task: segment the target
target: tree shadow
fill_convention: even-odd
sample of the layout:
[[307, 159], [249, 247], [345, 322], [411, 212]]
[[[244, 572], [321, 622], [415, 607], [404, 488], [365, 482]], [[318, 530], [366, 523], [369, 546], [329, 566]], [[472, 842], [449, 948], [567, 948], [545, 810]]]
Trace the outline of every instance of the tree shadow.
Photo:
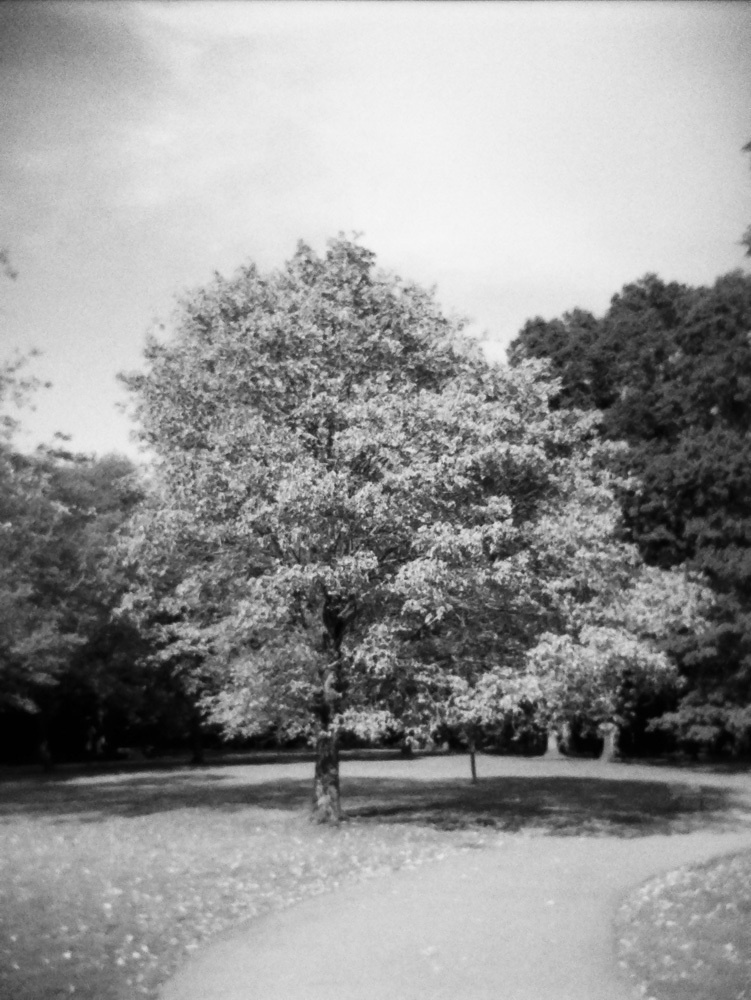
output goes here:
[[[546, 773], [487, 777], [475, 785], [458, 779], [414, 780], [407, 777], [345, 777], [341, 783], [347, 820], [360, 824], [381, 822], [422, 825], [444, 830], [485, 829], [510, 832], [526, 830], [562, 835], [637, 837], [656, 833], [674, 834], [703, 829], [729, 830], [751, 820], [751, 799], [741, 790], [707, 782], [684, 782], [664, 773], [640, 781], [624, 772], [622, 777]], [[112, 817], [138, 817], [184, 809], [215, 811], [248, 810], [258, 822], [270, 821], [274, 815], [304, 814], [310, 801], [311, 777], [281, 777], [277, 780], [260, 780], [262, 776], [215, 769], [194, 771], [184, 768], [168, 772], [112, 775], [100, 780], [42, 779], [3, 783], [0, 805], [0, 824], [28, 817], [53, 822], [97, 823]]]
[[527, 829], [559, 835], [638, 837], [653, 834], [678, 834], [702, 829], [729, 830], [751, 821], [751, 802], [736, 790], [709, 784], [694, 784], [672, 781], [615, 779], [593, 776], [546, 775], [489, 777], [474, 785], [456, 782], [406, 783], [374, 779], [362, 780], [347, 798], [347, 813], [354, 820], [425, 824], [441, 829], [461, 829], [482, 827], [511, 833]]
[[30, 780], [4, 787], [0, 810], [0, 824], [21, 815], [63, 821], [70, 818], [85, 822], [94, 822], [117, 816], [136, 817], [183, 809], [230, 811], [253, 808], [265, 811], [298, 811], [305, 808], [310, 799], [310, 780], [283, 778], [277, 781], [245, 782], [226, 777], [219, 771], [191, 771], [181, 768], [171, 772], [164, 770], [153, 773], [134, 775], [111, 775], [106, 781]]

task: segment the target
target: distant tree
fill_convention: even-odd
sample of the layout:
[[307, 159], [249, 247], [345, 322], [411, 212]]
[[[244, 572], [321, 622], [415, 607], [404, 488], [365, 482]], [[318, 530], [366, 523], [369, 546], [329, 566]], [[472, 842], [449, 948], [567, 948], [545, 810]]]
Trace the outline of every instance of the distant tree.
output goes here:
[[36, 715], [46, 739], [55, 725], [64, 735], [76, 718], [80, 729], [91, 726], [100, 730], [107, 707], [125, 711], [128, 689], [135, 686], [132, 663], [140, 641], [130, 626], [124, 626], [110, 617], [127, 584], [112, 554], [115, 533], [140, 498], [134, 467], [127, 459], [111, 456], [98, 460], [70, 454], [58, 448], [41, 448], [28, 456], [12, 452], [6, 470], [10, 473], [1, 486], [3, 529], [0, 539], [3, 569], [0, 575], [0, 602], [3, 607], [0, 662], [3, 676], [3, 703]]
[[34, 459], [19, 453], [14, 447], [14, 435], [18, 428], [18, 419], [8, 408], [23, 406], [40, 383], [35, 378], [22, 374], [27, 358], [19, 357], [0, 366], [0, 676], [0, 704], [34, 708], [31, 691], [52, 682], [71, 648], [59, 628], [57, 616], [46, 612], [36, 601], [33, 576], [34, 553], [43, 545], [59, 516], [58, 509], [45, 492], [46, 481], [45, 470]]
[[38, 452], [36, 457], [49, 463], [50, 492], [62, 509], [62, 517], [38, 562], [37, 598], [60, 610], [64, 629], [77, 639], [57, 688], [44, 699], [45, 710], [64, 733], [70, 709], [75, 708], [89, 733], [90, 741], [101, 747], [106, 738], [112, 738], [115, 719], [126, 733], [142, 717], [157, 688], [150, 675], [138, 667], [144, 651], [144, 639], [131, 624], [112, 616], [130, 582], [117, 556], [116, 539], [122, 526], [144, 497], [140, 473], [128, 458], [110, 454], [97, 459], [57, 449]]
[[602, 410], [602, 433], [607, 439], [627, 441], [630, 447], [615, 464], [620, 473], [635, 476], [635, 486], [620, 492], [627, 534], [650, 564], [668, 568], [685, 563], [706, 576], [716, 596], [712, 628], [701, 632], [693, 643], [683, 643], [683, 670], [690, 683], [679, 711], [664, 720], [684, 741], [716, 745], [726, 741], [741, 749], [751, 737], [751, 716], [745, 709], [751, 695], [751, 619], [747, 613], [751, 595], [751, 372], [751, 277], [738, 272], [721, 277], [712, 288], [692, 288], [662, 281], [653, 274], [623, 288], [600, 319], [576, 311], [550, 323], [538, 319], [527, 323], [508, 352], [512, 365], [531, 358], [546, 358], [561, 383], [553, 405]]
[[25, 403], [41, 383], [24, 372], [25, 359], [19, 358], [0, 366], [0, 711], [20, 710], [36, 717], [41, 742], [48, 740], [51, 725], [61, 716], [59, 729], [71, 728], [71, 717], [78, 717], [81, 728], [100, 719], [108, 704], [123, 709], [127, 687], [133, 686], [131, 661], [137, 639], [130, 628], [112, 620], [111, 614], [127, 584], [113, 558], [113, 544], [116, 531], [141, 500], [142, 493], [135, 468], [129, 460], [114, 455], [98, 459], [71, 453], [60, 438], [54, 447], [43, 446], [31, 453], [20, 452], [14, 442], [19, 420], [12, 411]]
[[698, 574], [689, 574], [681, 568], [669, 570], [644, 565], [635, 546], [618, 540], [621, 515], [612, 496], [601, 495], [599, 503], [570, 503], [548, 522], [550, 556], [557, 563], [547, 571], [556, 584], [554, 627], [543, 634], [527, 656], [529, 678], [537, 683], [535, 698], [548, 729], [562, 733], [573, 718], [585, 719], [592, 730], [602, 735], [615, 734], [614, 743], [622, 727], [631, 723], [642, 698], [675, 689], [678, 679], [675, 660], [670, 651], [706, 626], [712, 598]]

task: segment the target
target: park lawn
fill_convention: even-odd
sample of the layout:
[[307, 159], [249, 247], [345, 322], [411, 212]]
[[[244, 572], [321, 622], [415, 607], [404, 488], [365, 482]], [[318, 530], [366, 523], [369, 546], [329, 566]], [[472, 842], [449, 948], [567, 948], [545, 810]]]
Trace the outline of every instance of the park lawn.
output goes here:
[[198, 946], [256, 916], [354, 880], [497, 842], [499, 836], [521, 831], [576, 836], [642, 836], [649, 833], [679, 833], [722, 823], [733, 814], [734, 796], [719, 788], [683, 784], [656, 772], [638, 775], [630, 769], [563, 768], [521, 758], [484, 759], [480, 785], [469, 784], [465, 758], [346, 766], [343, 801], [352, 819], [337, 830], [311, 825], [307, 820], [313, 764], [151, 768], [97, 773], [62, 772], [56, 777], [0, 781], [0, 997], [16, 1000], [59, 1000], [70, 996], [92, 1000], [124, 1000], [151, 996]]
[[751, 1000], [751, 853], [744, 853], [698, 866], [681, 869], [656, 878], [644, 885], [623, 904], [617, 920], [619, 960], [639, 985], [644, 997], [666, 1000]]
[[340, 882], [422, 862], [482, 842], [482, 832], [450, 833], [419, 825], [347, 823], [339, 831], [309, 824], [306, 813], [309, 780], [269, 784], [265, 794], [248, 795], [241, 782], [184, 769], [168, 773], [2, 783], [0, 792], [0, 996], [23, 1000], [59, 1000], [64, 997], [109, 1000], [155, 996], [159, 985], [203, 942], [260, 914], [336, 887]]

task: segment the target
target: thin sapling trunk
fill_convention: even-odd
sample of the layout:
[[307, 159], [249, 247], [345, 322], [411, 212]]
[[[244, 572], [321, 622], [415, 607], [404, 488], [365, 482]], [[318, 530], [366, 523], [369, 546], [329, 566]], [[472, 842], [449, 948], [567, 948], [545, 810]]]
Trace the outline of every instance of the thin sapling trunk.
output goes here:
[[190, 729], [190, 734], [191, 756], [190, 764], [194, 766], [202, 766], [205, 761], [201, 722], [201, 716], [197, 709], [191, 707], [190, 721], [189, 725]]
[[476, 745], [474, 736], [469, 736], [467, 739], [467, 744], [470, 758], [471, 784], [477, 784], [478, 780], [476, 762]]

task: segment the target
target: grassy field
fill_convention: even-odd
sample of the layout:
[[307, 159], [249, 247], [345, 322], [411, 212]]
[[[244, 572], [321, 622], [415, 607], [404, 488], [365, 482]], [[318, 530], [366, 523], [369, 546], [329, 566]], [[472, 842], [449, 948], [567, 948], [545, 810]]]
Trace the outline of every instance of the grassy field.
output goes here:
[[480, 785], [470, 786], [462, 758], [428, 760], [345, 762], [343, 788], [349, 819], [338, 831], [314, 826], [306, 820], [312, 765], [297, 764], [129, 770], [94, 773], [63, 772], [52, 777], [32, 776], [0, 780], [0, 996], [21, 1000], [59, 1000], [63, 997], [112, 1000], [155, 995], [159, 984], [200, 944], [262, 913], [335, 888], [345, 881], [483, 846], [504, 830], [577, 835], [639, 836], [652, 832], [680, 832], [703, 827], [722, 828], [737, 807], [734, 790], [688, 776], [686, 782], [645, 768], [600, 771], [592, 764], [547, 768], [534, 760], [482, 759]]
[[618, 916], [619, 959], [638, 982], [644, 996], [672, 1000], [751, 1000], [751, 854], [742, 854], [701, 866], [679, 870], [650, 881], [626, 902]]

